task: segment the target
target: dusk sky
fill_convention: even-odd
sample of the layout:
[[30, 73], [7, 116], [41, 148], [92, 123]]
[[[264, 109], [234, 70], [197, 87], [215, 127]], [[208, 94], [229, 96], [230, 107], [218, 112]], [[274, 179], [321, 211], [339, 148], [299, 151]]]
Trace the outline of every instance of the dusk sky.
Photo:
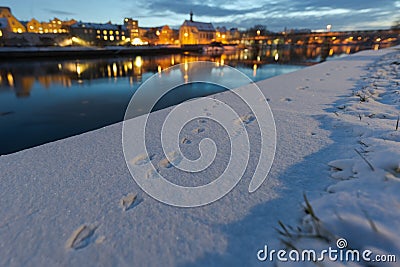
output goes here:
[[328, 24], [332, 24], [332, 30], [375, 29], [383, 29], [391, 27], [394, 21], [400, 20], [400, 0], [303, 0], [299, 1], [287, 0], [235, 0], [231, 1], [213, 0], [192, 0], [182, 1], [160, 0], [71, 0], [65, 1], [43, 0], [2, 0], [1, 5], [11, 7], [13, 14], [20, 20], [29, 20], [33, 17], [41, 21], [47, 21], [55, 16], [61, 19], [72, 18], [78, 20], [92, 22], [106, 22], [110, 20], [114, 23], [121, 24], [124, 17], [131, 17], [139, 20], [139, 25], [145, 27], [162, 25], [167, 24], [174, 27], [179, 27], [184, 19], [188, 19], [190, 10], [194, 11], [194, 20], [212, 22], [216, 26], [224, 25], [230, 27], [248, 28], [256, 24], [266, 25], [269, 30], [280, 31], [285, 28], [296, 28], [323, 29]]

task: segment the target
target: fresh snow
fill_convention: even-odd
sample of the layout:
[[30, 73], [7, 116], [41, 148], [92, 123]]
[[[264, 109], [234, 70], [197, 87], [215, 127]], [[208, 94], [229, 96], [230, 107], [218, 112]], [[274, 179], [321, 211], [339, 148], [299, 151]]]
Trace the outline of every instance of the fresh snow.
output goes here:
[[[329, 244], [334, 246], [337, 237], [346, 238], [350, 247], [398, 255], [400, 250], [399, 173], [399, 131], [394, 131], [399, 113], [399, 47], [375, 51], [364, 51], [351, 56], [309, 67], [296, 72], [272, 78], [258, 83], [273, 111], [278, 135], [276, 156], [268, 178], [258, 190], [249, 195], [248, 188], [256, 163], [257, 149], [252, 150], [248, 168], [239, 184], [223, 198], [209, 205], [196, 208], [177, 208], [160, 203], [141, 191], [130, 175], [123, 156], [121, 141], [122, 122], [98, 130], [5, 156], [0, 156], [0, 266], [256, 266], [269, 264], [257, 261], [257, 251], [266, 246], [275, 249], [285, 248], [281, 238], [300, 248], [324, 248]], [[215, 126], [207, 121], [197, 121], [182, 136], [182, 145], [190, 146], [189, 153], [196, 153], [200, 138], [209, 137], [222, 142], [224, 138]], [[168, 165], [157, 140], [160, 136], [155, 132], [148, 144], [154, 155], [138, 155], [128, 162], [138, 164], [152, 160], [164, 167]], [[303, 233], [298, 237], [287, 238], [278, 235], [279, 221], [286, 225], [301, 226]], [[246, 125], [250, 140], [257, 142], [258, 137], [254, 130], [256, 121], [247, 113], [243, 113], [241, 119]], [[309, 199], [319, 223], [315, 224], [309, 215], [303, 213], [303, 193]], [[151, 114], [154, 129], [158, 128], [171, 107]], [[161, 169], [183, 183], [193, 180], [191, 175], [182, 175], [173, 168]], [[212, 172], [219, 174], [230, 155], [220, 152], [220, 165], [212, 165]], [[330, 243], [317, 238], [305, 238], [317, 231], [327, 236]], [[231, 101], [229, 91], [213, 96], [220, 101]]]

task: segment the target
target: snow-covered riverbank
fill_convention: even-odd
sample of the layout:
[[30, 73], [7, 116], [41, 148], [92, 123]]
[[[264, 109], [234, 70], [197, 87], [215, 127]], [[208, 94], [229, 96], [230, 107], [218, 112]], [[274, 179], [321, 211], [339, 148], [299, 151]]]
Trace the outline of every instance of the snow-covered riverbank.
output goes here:
[[[373, 246], [392, 253], [399, 252], [399, 237], [395, 230], [399, 228], [398, 193], [399, 135], [395, 129], [398, 111], [398, 70], [398, 47], [376, 51], [364, 51], [338, 60], [327, 62], [289, 74], [272, 78], [258, 83], [269, 102], [275, 118], [278, 138], [276, 155], [268, 180], [255, 192], [249, 195], [248, 187], [256, 161], [251, 161], [244, 177], [232, 191], [219, 201], [203, 207], [186, 209], [168, 206], [153, 199], [140, 190], [127, 169], [123, 155], [121, 141], [122, 123], [116, 124], [91, 132], [10, 155], [0, 157], [0, 266], [45, 266], [49, 265], [82, 266], [248, 266], [261, 264], [257, 259], [257, 251], [267, 245], [275, 249], [284, 248], [277, 230], [279, 220], [288, 225], [298, 225], [302, 217], [303, 194], [307, 195], [321, 221], [327, 224], [335, 235], [347, 238], [352, 246]], [[204, 132], [191, 132], [190, 138], [193, 149], [197, 149], [198, 140], [206, 136], [212, 138], [213, 125], [203, 125]], [[373, 233], [371, 221], [384, 233], [384, 239]], [[170, 108], [152, 114], [158, 118], [169, 112]], [[214, 96], [222, 101], [226, 98], [226, 93]], [[138, 196], [133, 205], [129, 205], [133, 198], [131, 194]], [[362, 154], [366, 161], [356, 153], [354, 147]], [[337, 207], [344, 204], [348, 205], [340, 211]], [[368, 240], [381, 240], [374, 244]], [[375, 171], [365, 162], [369, 161]], [[175, 170], [169, 170], [172, 177]], [[365, 239], [356, 238], [361, 234]]]

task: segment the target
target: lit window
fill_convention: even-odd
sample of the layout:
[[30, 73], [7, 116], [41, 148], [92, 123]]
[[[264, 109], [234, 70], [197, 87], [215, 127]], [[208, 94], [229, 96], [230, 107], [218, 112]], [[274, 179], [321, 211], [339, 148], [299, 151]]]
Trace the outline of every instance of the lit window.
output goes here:
[[105, 30], [103, 30], [103, 35], [106, 35], [107, 33], [107, 31]]
[[122, 35], [125, 35], [125, 32], [122, 32]]
[[106, 36], [104, 36], [104, 40], [108, 40], [108, 37]]
[[100, 30], [97, 30], [97, 34], [100, 34]]
[[56, 22], [59, 24], [61, 24], [61, 21]]
[[99, 39], [100, 39], [100, 35], [97, 35], [96, 38]]
[[111, 35], [110, 37], [110, 41], [114, 41], [114, 36]]
[[112, 35], [113, 33], [112, 29], [111, 31], [110, 29], [109, 34]]
[[17, 31], [18, 33], [22, 33], [22, 29], [20, 28], [18, 28]]
[[0, 30], [0, 37], [4, 36], [3, 35], [2, 30]]
[[119, 35], [119, 31], [116, 31], [115, 34], [118, 35]]
[[32, 25], [28, 27], [31, 29], [32, 31], [34, 28]]
[[121, 40], [125, 40], [125, 36], [120, 37], [123, 39]]
[[55, 30], [52, 32], [56, 33], [59, 31]]

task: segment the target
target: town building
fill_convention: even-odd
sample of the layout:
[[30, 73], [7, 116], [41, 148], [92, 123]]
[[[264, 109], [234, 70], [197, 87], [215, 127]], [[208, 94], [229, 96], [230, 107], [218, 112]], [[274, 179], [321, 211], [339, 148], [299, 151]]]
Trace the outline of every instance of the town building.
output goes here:
[[134, 43], [138, 42], [138, 43], [140, 42], [140, 38], [139, 29], [138, 20], [134, 20], [131, 18], [125, 18], [124, 21], [124, 26], [126, 27], [128, 35], [127, 36], [130, 40], [130, 41]]
[[7, 20], [7, 27], [6, 27], [2, 30], [16, 33], [21, 33], [26, 32], [26, 29], [24, 25], [17, 19], [12, 15], [11, 10], [9, 7], [0, 7], [0, 18], [3, 18]]
[[216, 40], [216, 31], [212, 23], [208, 23], [200, 22], [193, 21], [193, 12], [190, 12], [190, 20], [185, 20], [179, 30], [179, 39], [181, 45], [188, 45], [209, 44]]
[[56, 18], [48, 22], [40, 22], [34, 18], [27, 22], [26, 25], [27, 32], [37, 33], [41, 34], [46, 33], [52, 33], [56, 34], [63, 33], [69, 33], [70, 27], [72, 25], [76, 23], [77, 21], [72, 19], [67, 21], [61, 21], [60, 19]]
[[122, 45], [126, 45], [130, 41], [129, 37], [128, 30], [125, 25], [120, 25], [112, 24], [111, 22], [103, 24], [93, 23], [77, 22], [70, 27], [70, 33], [72, 37], [72, 45], [93, 46]]
[[227, 30], [226, 27], [217, 27], [216, 30], [216, 41], [225, 44], [228, 42], [228, 36], [229, 38], [228, 34], [229, 35]]
[[167, 45], [174, 44], [175, 42], [174, 30], [169, 27], [168, 25], [164, 25], [164, 26], [157, 30], [156, 33], [156, 34], [159, 38], [158, 44]]

